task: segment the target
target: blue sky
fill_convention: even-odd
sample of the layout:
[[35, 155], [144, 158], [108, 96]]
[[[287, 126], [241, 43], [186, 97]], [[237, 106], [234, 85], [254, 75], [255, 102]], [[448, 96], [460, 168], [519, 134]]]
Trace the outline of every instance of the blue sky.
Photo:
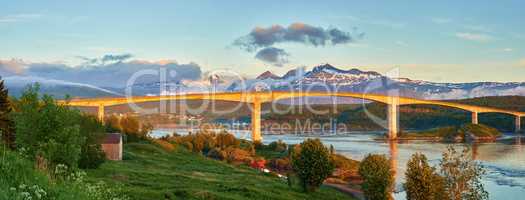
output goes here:
[[[159, 60], [174, 60], [180, 63], [196, 63], [205, 71], [217, 69], [229, 69], [253, 76], [268, 70], [281, 74], [298, 66], [312, 66], [325, 63], [344, 68], [358, 67], [363, 70], [372, 70], [384, 73], [398, 66], [402, 77], [442, 82], [500, 81], [524, 81], [525, 67], [525, 2], [521, 1], [324, 1], [157, 1], [84, 1], [14, 1], [0, 0], [0, 60], [20, 59], [33, 63], [63, 63], [69, 66], [76, 66], [83, 62], [79, 57], [94, 58], [109, 54], [132, 54], [134, 59], [154, 61]], [[233, 44], [235, 40], [249, 34], [255, 27], [268, 28], [273, 25], [279, 25], [285, 28], [294, 23], [300, 23], [325, 30], [336, 29], [352, 35], [354, 40], [343, 44], [318, 46], [297, 42], [279, 42], [271, 46], [286, 51], [288, 62], [279, 67], [255, 58], [255, 52], [248, 52]], [[364, 38], [355, 37], [358, 33], [364, 33]]]

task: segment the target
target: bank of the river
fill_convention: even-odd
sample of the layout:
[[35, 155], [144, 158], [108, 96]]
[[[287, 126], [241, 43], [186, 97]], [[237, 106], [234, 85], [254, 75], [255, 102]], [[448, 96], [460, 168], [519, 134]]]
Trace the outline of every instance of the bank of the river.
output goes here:
[[98, 169], [88, 171], [89, 176], [92, 181], [104, 180], [108, 183], [122, 184], [125, 192], [134, 199], [244, 199], [352, 199], [348, 195], [326, 186], [321, 187], [318, 192], [304, 194], [298, 186], [290, 188], [285, 180], [271, 175], [262, 173], [249, 167], [235, 166], [219, 161], [210, 159], [195, 153], [188, 152], [183, 148], [178, 148], [173, 152], [167, 152], [155, 145], [143, 143], [132, 143], [124, 146], [124, 161], [108, 161]]
[[[406, 163], [412, 154], [417, 152], [424, 153], [428, 158], [432, 165], [437, 166], [444, 150], [450, 145], [457, 147], [455, 148], [470, 147], [472, 150], [472, 157], [480, 162], [485, 168], [487, 172], [483, 177], [483, 182], [485, 187], [489, 193], [490, 199], [498, 200], [517, 199], [521, 199], [525, 191], [525, 143], [525, 136], [512, 133], [505, 134], [497, 139], [497, 141], [489, 143], [449, 143], [425, 141], [399, 141], [395, 143], [375, 140], [373, 139], [383, 136], [386, 132], [351, 132], [349, 133], [339, 133], [335, 135], [325, 135], [319, 134], [307, 136], [300, 136], [292, 134], [280, 135], [263, 135], [263, 143], [268, 144], [274, 141], [281, 140], [288, 144], [297, 144], [302, 142], [307, 138], [320, 138], [324, 144], [331, 145], [335, 148], [336, 152], [354, 160], [362, 160], [368, 153], [385, 154], [394, 158], [396, 168], [396, 188], [395, 199], [405, 199], [402, 183], [404, 182], [404, 173], [406, 169]], [[172, 130], [155, 130], [154, 135], [160, 136], [174, 132], [181, 134], [185, 134], [191, 130], [176, 129]], [[249, 139], [251, 131], [238, 131], [232, 130], [236, 137]]]
[[502, 133], [496, 129], [482, 124], [465, 124], [461, 126], [454, 126], [442, 127], [428, 130], [412, 132], [404, 132], [399, 134], [398, 137], [399, 140], [422, 140], [433, 141], [456, 142], [494, 142], [498, 138], [502, 136]]

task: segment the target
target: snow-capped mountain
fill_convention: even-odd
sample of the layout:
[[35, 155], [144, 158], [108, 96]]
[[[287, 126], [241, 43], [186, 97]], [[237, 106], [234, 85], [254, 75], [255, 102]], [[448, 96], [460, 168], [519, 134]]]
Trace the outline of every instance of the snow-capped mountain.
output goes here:
[[251, 90], [287, 90], [320, 91], [339, 91], [383, 94], [397, 92], [401, 95], [405, 96], [428, 99], [455, 99], [470, 98], [484, 96], [518, 95], [525, 96], [525, 82], [519, 82], [502, 83], [494, 82], [454, 83], [439, 83], [417, 80], [413, 80], [406, 78], [390, 78], [377, 72], [371, 71], [362, 71], [358, 69], [353, 69], [345, 70], [339, 69], [329, 64], [324, 64], [315, 67], [310, 71], [303, 73], [297, 73], [298, 70], [292, 70], [281, 77], [270, 72], [265, 72], [255, 79], [247, 80], [241, 83], [235, 82], [227, 88], [228, 91]]
[[41, 86], [41, 92], [52, 94], [59, 98], [67, 94], [78, 97], [113, 96], [125, 95], [129, 91], [134, 95], [169, 95], [189, 93], [250, 91], [262, 91], [266, 90], [281, 91], [299, 90], [306, 91], [335, 91], [384, 94], [398, 93], [402, 96], [429, 99], [457, 99], [487, 96], [520, 95], [525, 97], [525, 82], [511, 82], [507, 83], [489, 82], [459, 83], [440, 83], [404, 78], [392, 78], [373, 71], [364, 71], [357, 69], [342, 70], [329, 64], [325, 64], [314, 67], [311, 71], [300, 68], [289, 71], [282, 76], [276, 75], [268, 70], [255, 78], [237, 77], [229, 75], [211, 74], [203, 75], [201, 79], [195, 80], [182, 79], [177, 81], [158, 82], [140, 82], [129, 87], [123, 86], [111, 88], [103, 88], [92, 85], [31, 76], [14, 76], [4, 77], [6, 84], [12, 95], [18, 96], [28, 84], [39, 82]]

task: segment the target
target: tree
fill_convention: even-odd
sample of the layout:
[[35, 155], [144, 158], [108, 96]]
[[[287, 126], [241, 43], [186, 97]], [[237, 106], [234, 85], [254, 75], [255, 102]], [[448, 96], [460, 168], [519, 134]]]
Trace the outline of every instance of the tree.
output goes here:
[[80, 127], [77, 120], [80, 114], [78, 110], [70, 110], [68, 107], [56, 104], [55, 100], [50, 95], [45, 95], [40, 99], [38, 94], [39, 88], [36, 84], [27, 88], [17, 102], [17, 112], [13, 113], [15, 123], [17, 148], [23, 149], [22, 152], [40, 162], [45, 161], [43, 167], [49, 164], [53, 167], [58, 164], [64, 164], [71, 168], [76, 168], [80, 159], [81, 147], [85, 142], [85, 138], [80, 133]]
[[389, 160], [385, 155], [380, 155], [369, 154], [365, 158], [361, 163], [359, 167], [359, 174], [363, 179], [362, 188], [366, 199], [373, 200], [379, 200], [394, 199], [391, 195], [393, 191], [394, 183], [394, 178], [391, 164]]
[[407, 163], [407, 171], [405, 172], [406, 182], [404, 185], [406, 191], [406, 195], [407, 200], [436, 200], [447, 199], [446, 192], [444, 186], [444, 180], [436, 171], [434, 167], [429, 166], [426, 156], [423, 154], [417, 153], [412, 155], [411, 159]]
[[464, 148], [461, 153], [457, 152], [452, 146], [449, 146], [446, 152], [443, 153], [441, 163], [440, 161], [441, 172], [444, 177], [445, 185], [447, 191], [450, 199], [455, 200], [479, 200], [488, 199], [488, 194], [484, 189], [483, 185], [481, 182], [481, 177], [485, 172], [481, 165], [470, 158], [468, 148]]
[[334, 164], [331, 158], [329, 150], [322, 143], [319, 139], [308, 139], [300, 144], [300, 149], [295, 149], [292, 155], [292, 167], [295, 172], [301, 181], [303, 188], [305, 192], [314, 191], [318, 188], [329, 175], [331, 175], [334, 169]]
[[16, 145], [15, 144], [15, 128], [13, 120], [11, 118], [12, 107], [9, 98], [8, 94], [8, 90], [4, 85], [4, 81], [0, 79], [0, 134], [2, 137], [2, 141], [11, 149], [15, 149]]
[[82, 114], [77, 115], [77, 121], [81, 128], [79, 133], [86, 138], [86, 139], [81, 148], [81, 156], [79, 162], [79, 168], [96, 168], [102, 164], [105, 160], [105, 154], [101, 147], [101, 143], [105, 136], [105, 127], [95, 116]]

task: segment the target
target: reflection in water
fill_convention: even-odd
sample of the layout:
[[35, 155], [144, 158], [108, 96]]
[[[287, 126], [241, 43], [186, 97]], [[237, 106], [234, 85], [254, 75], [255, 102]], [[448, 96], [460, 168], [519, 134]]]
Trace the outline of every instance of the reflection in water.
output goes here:
[[389, 141], [389, 142], [390, 160], [392, 169], [394, 176], [395, 177], [396, 177], [397, 169], [397, 151], [398, 153], [397, 146], [397, 142], [395, 141]]
[[472, 143], [471, 146], [471, 152], [472, 158], [473, 160], [477, 160], [478, 156], [478, 145], [480, 144], [476, 143]]

